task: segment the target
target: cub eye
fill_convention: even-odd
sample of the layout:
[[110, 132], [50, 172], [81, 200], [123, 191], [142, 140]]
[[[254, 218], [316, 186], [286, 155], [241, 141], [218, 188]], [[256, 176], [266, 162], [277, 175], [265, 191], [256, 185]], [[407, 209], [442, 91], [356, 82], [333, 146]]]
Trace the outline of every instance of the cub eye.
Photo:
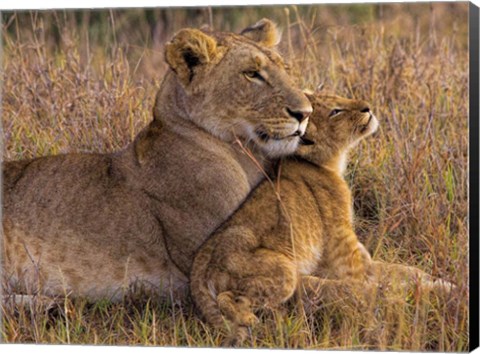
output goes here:
[[334, 109], [330, 112], [329, 117], [330, 117], [334, 116], [344, 111], [345, 110], [339, 109]]
[[243, 73], [247, 79], [252, 80], [256, 80], [260, 81], [265, 82], [265, 78], [257, 71], [246, 71]]

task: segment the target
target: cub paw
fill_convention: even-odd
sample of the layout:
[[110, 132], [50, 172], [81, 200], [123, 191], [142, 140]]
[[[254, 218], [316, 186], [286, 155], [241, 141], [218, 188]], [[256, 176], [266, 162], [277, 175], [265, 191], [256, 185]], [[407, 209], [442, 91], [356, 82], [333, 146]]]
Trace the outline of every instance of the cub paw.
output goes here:
[[252, 304], [251, 300], [247, 297], [243, 296], [237, 296], [235, 299], [236, 305], [238, 312], [238, 324], [245, 326], [251, 326], [255, 325], [259, 321], [257, 317], [253, 314], [252, 309]]
[[240, 347], [248, 337], [248, 331], [246, 327], [240, 326], [235, 329], [231, 334], [222, 341], [221, 346], [224, 347]]
[[253, 326], [259, 322], [259, 320], [257, 316], [256, 316], [251, 312], [249, 313], [241, 314], [240, 318], [239, 319], [239, 324], [243, 326]]

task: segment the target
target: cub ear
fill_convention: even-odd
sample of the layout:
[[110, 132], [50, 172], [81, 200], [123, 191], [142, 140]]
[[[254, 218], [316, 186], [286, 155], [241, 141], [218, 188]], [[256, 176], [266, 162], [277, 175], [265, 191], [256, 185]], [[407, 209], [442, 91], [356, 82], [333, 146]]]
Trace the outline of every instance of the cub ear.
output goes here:
[[243, 30], [240, 34], [252, 40], [257, 42], [262, 45], [268, 47], [274, 47], [280, 42], [281, 38], [281, 33], [274, 22], [273, 22], [268, 19], [264, 18], [253, 25]]
[[181, 82], [186, 86], [192, 81], [195, 67], [205, 64], [213, 60], [217, 53], [217, 44], [216, 40], [199, 30], [195, 29], [184, 29], [179, 31], [165, 47], [165, 60], [171, 68], [178, 76]]
[[309, 89], [303, 89], [302, 91], [305, 96], [309, 99], [311, 103], [314, 101], [315, 97], [316, 91], [313, 91]]

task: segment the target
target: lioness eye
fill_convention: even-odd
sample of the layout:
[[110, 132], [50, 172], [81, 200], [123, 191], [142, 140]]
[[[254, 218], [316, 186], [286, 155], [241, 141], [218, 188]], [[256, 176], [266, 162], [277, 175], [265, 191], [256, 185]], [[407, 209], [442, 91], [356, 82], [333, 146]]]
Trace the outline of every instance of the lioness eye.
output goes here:
[[243, 74], [249, 79], [255, 79], [261, 81], [265, 81], [264, 77], [257, 71], [247, 71]]
[[341, 109], [334, 109], [330, 112], [329, 117], [331, 117], [338, 114], [344, 110]]

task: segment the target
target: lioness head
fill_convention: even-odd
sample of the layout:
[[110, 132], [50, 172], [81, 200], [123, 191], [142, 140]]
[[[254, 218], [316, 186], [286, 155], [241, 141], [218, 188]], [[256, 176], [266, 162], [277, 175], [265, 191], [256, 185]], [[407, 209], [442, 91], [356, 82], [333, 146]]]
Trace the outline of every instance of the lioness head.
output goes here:
[[322, 164], [327, 163], [333, 160], [342, 160], [344, 154], [360, 140], [376, 131], [379, 125], [377, 118], [373, 115], [368, 104], [364, 101], [344, 98], [332, 95], [322, 94], [308, 94], [309, 98], [312, 103], [313, 110], [306, 133], [302, 138], [301, 144], [297, 152], [297, 155], [318, 164]]
[[[222, 140], [229, 142], [239, 139], [244, 144], [252, 143], [268, 155], [272, 157], [293, 153], [306, 129], [308, 117], [312, 110], [311, 105], [306, 97], [296, 86], [287, 72], [286, 64], [273, 48], [279, 42], [279, 35], [275, 25], [266, 18], [246, 29], [239, 35], [231, 33], [192, 29], [184, 29], [178, 32], [166, 46], [165, 57], [171, 70], [167, 75], [157, 98], [155, 113], [157, 119], [169, 114], [165, 109], [176, 110], [177, 116], [190, 121]], [[164, 105], [167, 100], [174, 101], [174, 105]]]

